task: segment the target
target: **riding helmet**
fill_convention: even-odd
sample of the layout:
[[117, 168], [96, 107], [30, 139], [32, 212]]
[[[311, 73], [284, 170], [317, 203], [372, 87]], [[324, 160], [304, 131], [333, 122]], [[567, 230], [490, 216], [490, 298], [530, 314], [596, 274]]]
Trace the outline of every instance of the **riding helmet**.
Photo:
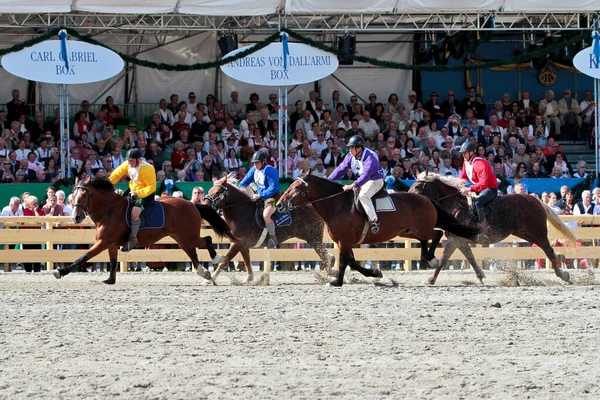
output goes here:
[[131, 149], [127, 152], [126, 156], [126, 160], [133, 160], [140, 159], [142, 155], [139, 149]]
[[353, 135], [349, 140], [347, 146], [350, 147], [352, 146], [357, 147], [365, 147], [365, 141], [363, 137], [357, 135]]
[[474, 143], [466, 141], [467, 142], [464, 142], [460, 148], [459, 153], [472, 152], [476, 152], [476, 146]]
[[265, 162], [267, 158], [267, 155], [265, 151], [261, 150], [259, 150], [253, 154], [251, 161], [251, 163], [261, 162]]

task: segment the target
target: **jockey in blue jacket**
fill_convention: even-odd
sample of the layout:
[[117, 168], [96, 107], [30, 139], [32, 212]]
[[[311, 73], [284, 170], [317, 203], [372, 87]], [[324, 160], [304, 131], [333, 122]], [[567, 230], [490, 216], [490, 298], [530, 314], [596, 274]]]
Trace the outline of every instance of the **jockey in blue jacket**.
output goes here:
[[267, 153], [261, 150], [253, 154], [251, 161], [253, 166], [248, 172], [239, 184], [240, 189], [246, 187], [253, 183], [258, 186], [257, 193], [251, 195], [253, 201], [257, 201], [260, 199], [264, 200], [263, 216], [268, 233], [268, 248], [278, 248], [279, 244], [276, 237], [275, 228], [275, 224], [271, 217], [276, 211], [275, 204], [280, 193], [279, 178], [279, 173], [274, 167], [267, 164]]
[[348, 142], [349, 153], [345, 157], [341, 164], [335, 169], [329, 177], [330, 180], [339, 180], [345, 175], [349, 168], [351, 169], [356, 178], [355, 182], [349, 185], [344, 185], [342, 190], [347, 191], [358, 187], [360, 190], [358, 197], [369, 219], [371, 226], [371, 230], [373, 234], [377, 233], [380, 228], [377, 215], [372, 203], [371, 197], [383, 188], [384, 184], [383, 175], [383, 171], [376, 153], [365, 147], [365, 142], [363, 138], [355, 135], [350, 138]]

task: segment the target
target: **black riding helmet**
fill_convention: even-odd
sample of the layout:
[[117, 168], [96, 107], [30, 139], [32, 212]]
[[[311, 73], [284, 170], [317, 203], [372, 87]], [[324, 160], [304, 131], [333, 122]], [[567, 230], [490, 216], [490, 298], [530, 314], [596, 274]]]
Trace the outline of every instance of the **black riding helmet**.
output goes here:
[[264, 151], [261, 150], [254, 153], [251, 160], [251, 163], [261, 162], [265, 162], [267, 158], [267, 155], [265, 151]]
[[126, 156], [126, 160], [135, 160], [140, 159], [142, 155], [139, 149], [131, 149], [127, 152]]
[[460, 148], [459, 153], [461, 154], [467, 152], [476, 152], [476, 146], [474, 143], [470, 142], [466, 141], [468, 142], [464, 142]]
[[352, 146], [357, 147], [365, 147], [365, 141], [363, 137], [357, 135], [353, 135], [349, 140], [347, 145], [348, 147]]

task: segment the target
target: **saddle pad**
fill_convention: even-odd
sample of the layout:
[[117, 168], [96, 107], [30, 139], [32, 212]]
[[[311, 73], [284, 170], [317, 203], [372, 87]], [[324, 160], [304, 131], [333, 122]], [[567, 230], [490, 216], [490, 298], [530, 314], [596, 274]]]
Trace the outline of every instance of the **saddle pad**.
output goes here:
[[[284, 214], [277, 211], [272, 215], [272, 219], [275, 223], [275, 227], [279, 227], [287, 226], [291, 225], [292, 221], [291, 213], [287, 210]], [[257, 223], [261, 228], [265, 228], [265, 224], [264, 220], [262, 216], [262, 207], [256, 207], [255, 217]]]
[[[140, 216], [141, 223], [140, 230], [147, 229], [160, 229], [164, 227], [165, 220], [165, 216], [163, 204], [159, 201], [154, 201], [152, 205], [145, 208], [142, 212]], [[131, 209], [132, 205], [128, 204], [126, 211], [126, 220], [128, 227], [131, 227]]]
[[396, 208], [394, 203], [390, 196], [388, 195], [387, 197], [379, 198], [375, 199], [375, 207], [377, 212], [387, 212], [396, 211]]

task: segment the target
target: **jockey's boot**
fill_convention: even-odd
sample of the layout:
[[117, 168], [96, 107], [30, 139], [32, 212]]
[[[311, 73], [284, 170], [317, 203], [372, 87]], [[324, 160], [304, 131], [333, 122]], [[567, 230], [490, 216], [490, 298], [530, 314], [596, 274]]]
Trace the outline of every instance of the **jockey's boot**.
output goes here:
[[374, 235], [375, 234], [380, 230], [380, 224], [378, 220], [379, 219], [375, 219], [375, 220], [370, 221], [371, 231]]
[[127, 243], [122, 247], [121, 251], [124, 252], [128, 252], [137, 247], [138, 243], [137, 234], [141, 223], [140, 219], [136, 221], [132, 221], [131, 224], [131, 232]]
[[272, 221], [268, 223], [266, 223], [267, 232], [268, 230], [267, 247], [270, 249], [275, 249], [279, 248], [279, 243], [276, 237], [275, 230], [275, 223]]
[[481, 224], [486, 218], [486, 214], [484, 209], [482, 208], [476, 208], [476, 224]]

